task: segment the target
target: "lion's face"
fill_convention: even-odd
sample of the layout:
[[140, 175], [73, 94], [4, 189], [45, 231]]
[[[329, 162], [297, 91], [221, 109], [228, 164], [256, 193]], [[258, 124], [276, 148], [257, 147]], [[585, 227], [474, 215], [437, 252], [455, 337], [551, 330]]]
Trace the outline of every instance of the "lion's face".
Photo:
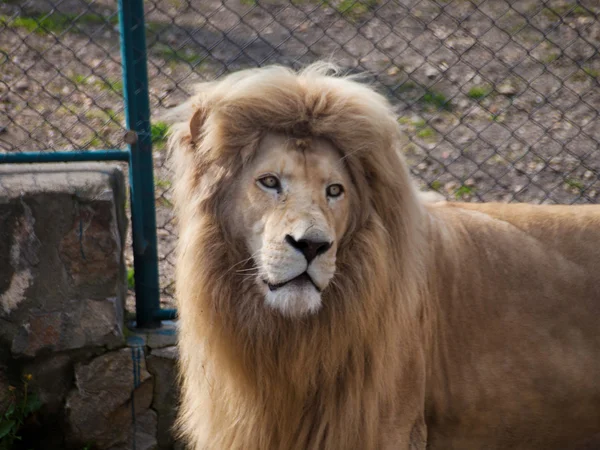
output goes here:
[[336, 254], [339, 243], [348, 226], [352, 186], [341, 156], [331, 144], [321, 139], [296, 139], [277, 134], [267, 134], [262, 140], [254, 157], [245, 167], [237, 184], [232, 213], [234, 233], [245, 242], [257, 269], [252, 275], [267, 304], [287, 316], [299, 316], [317, 311], [321, 305], [321, 293], [328, 287], [336, 271]]

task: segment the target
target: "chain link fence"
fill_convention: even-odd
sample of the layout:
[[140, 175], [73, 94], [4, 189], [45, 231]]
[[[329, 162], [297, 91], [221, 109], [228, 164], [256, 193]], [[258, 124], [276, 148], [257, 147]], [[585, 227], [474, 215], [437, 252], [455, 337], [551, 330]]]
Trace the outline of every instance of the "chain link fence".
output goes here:
[[[600, 3], [596, 0], [149, 0], [145, 2], [151, 103], [156, 116], [188, 97], [195, 82], [214, 79], [230, 71], [274, 63], [299, 66], [318, 59], [331, 59], [353, 71], [368, 72], [371, 82], [393, 102], [398, 114], [398, 123], [409, 138], [404, 150], [413, 172], [423, 187], [441, 192], [450, 199], [466, 201], [518, 201], [538, 203], [594, 203], [598, 199], [600, 162]], [[117, 9], [115, 0], [4, 0], [0, 5], [0, 152], [43, 150], [122, 148], [124, 129]], [[176, 239], [172, 214], [170, 173], [164, 157], [166, 125], [157, 120], [152, 124], [160, 265], [163, 306], [172, 306], [173, 248]]]

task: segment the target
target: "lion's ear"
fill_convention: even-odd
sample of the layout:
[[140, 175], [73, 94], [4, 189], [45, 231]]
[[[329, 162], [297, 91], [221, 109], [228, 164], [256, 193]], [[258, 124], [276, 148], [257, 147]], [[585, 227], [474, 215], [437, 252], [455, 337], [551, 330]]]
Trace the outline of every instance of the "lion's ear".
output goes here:
[[206, 119], [206, 110], [201, 105], [200, 107], [196, 107], [194, 113], [193, 113], [189, 123], [189, 128], [191, 139], [192, 144], [198, 143], [201, 135], [204, 123]]

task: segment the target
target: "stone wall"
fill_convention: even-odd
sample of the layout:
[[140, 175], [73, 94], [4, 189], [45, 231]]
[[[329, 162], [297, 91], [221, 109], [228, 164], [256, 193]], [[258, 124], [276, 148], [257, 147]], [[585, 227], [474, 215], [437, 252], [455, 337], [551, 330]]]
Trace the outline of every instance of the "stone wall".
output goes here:
[[170, 449], [175, 445], [170, 432], [176, 399], [175, 370], [175, 324], [170, 324], [154, 333], [135, 333], [125, 327], [126, 270], [124, 260], [126, 228], [124, 177], [119, 167], [102, 164], [44, 164], [40, 165], [0, 165], [0, 421], [9, 404], [20, 397], [24, 378], [40, 401], [41, 407], [28, 416], [16, 448], [31, 449]]

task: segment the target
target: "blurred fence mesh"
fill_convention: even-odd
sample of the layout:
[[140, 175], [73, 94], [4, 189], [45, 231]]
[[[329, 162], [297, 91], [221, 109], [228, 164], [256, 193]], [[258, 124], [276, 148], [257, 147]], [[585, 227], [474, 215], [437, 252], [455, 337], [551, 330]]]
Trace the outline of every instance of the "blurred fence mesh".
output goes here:
[[[150, 94], [154, 115], [183, 101], [195, 82], [213, 79], [234, 70], [274, 63], [299, 66], [317, 59], [331, 59], [353, 71], [368, 72], [370, 80], [393, 102], [398, 114], [398, 123], [409, 138], [404, 150], [413, 172], [423, 187], [439, 191], [449, 198], [466, 201], [521, 201], [539, 203], [594, 203], [598, 197], [600, 162], [600, 2], [594, 0], [146, 0], [146, 16]], [[122, 147], [123, 113], [116, 0], [5, 0], [0, 5], [0, 152], [41, 151]], [[175, 238], [170, 199], [170, 178], [164, 152], [166, 125], [155, 120], [153, 130], [161, 282], [166, 306], [172, 301], [173, 250]]]

